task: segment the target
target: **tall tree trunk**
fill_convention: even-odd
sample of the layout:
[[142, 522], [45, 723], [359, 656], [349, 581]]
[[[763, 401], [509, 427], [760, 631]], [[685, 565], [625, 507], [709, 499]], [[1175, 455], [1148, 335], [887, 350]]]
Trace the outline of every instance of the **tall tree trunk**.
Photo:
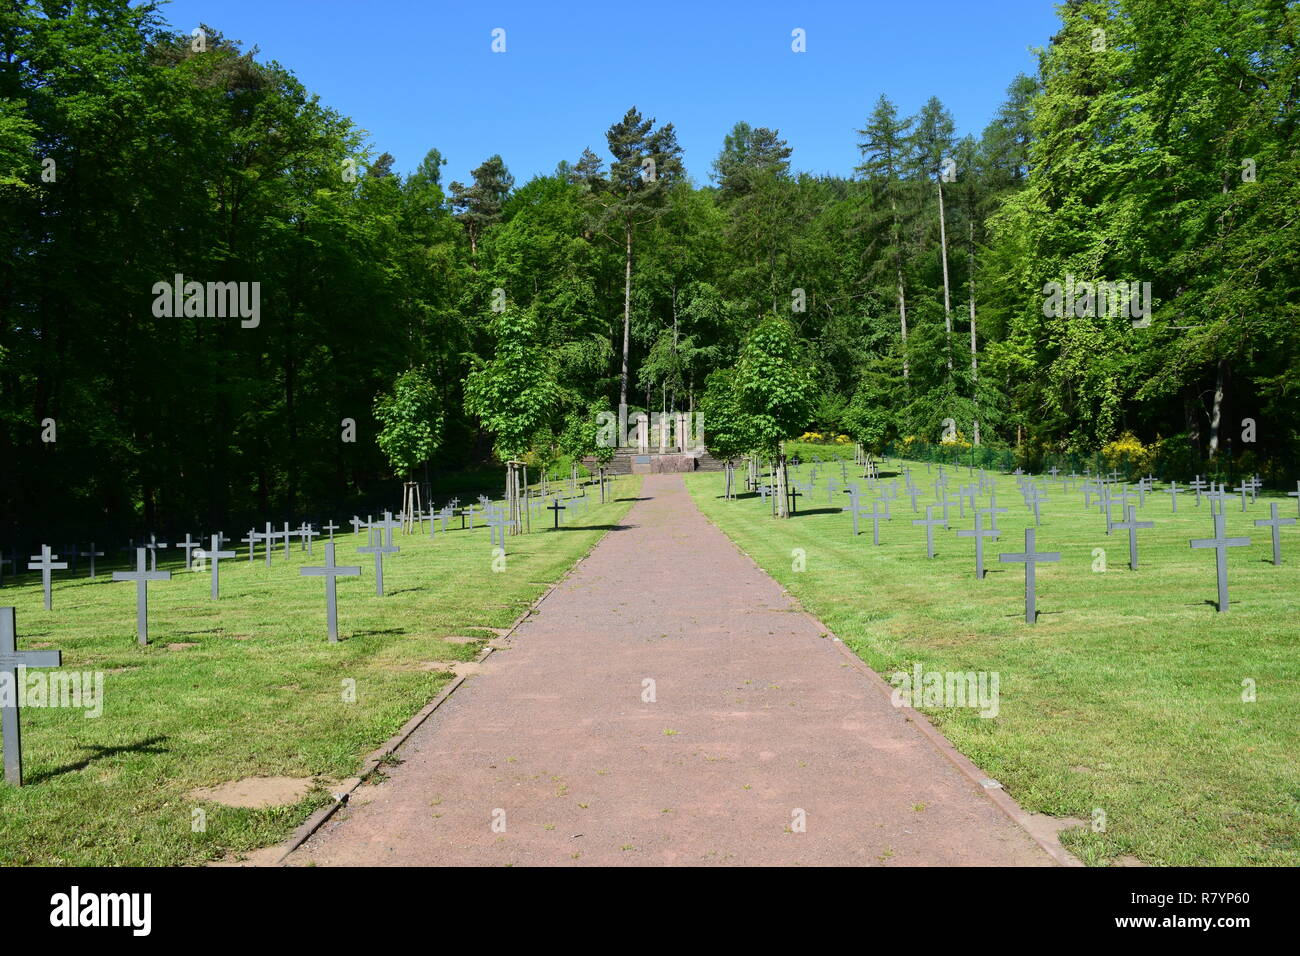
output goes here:
[[1220, 441], [1223, 430], [1228, 382], [1228, 364], [1226, 359], [1222, 359], [1217, 363], [1216, 372], [1216, 384], [1210, 418], [1209, 455], [1210, 461], [1216, 459], [1220, 448]]
[[[673, 334], [672, 338], [674, 379], [676, 379], [679, 368], [678, 363], [678, 321], [676, 284], [674, 280], [672, 291], [672, 308]], [[676, 403], [677, 399], [676, 382], [674, 382], [672, 405], [672, 411], [677, 412]]]
[[907, 324], [903, 275], [901, 257], [901, 251], [899, 247], [897, 202], [891, 187], [890, 195], [897, 283], [897, 291], [901, 332], [901, 342], [903, 349], [903, 379], [906, 387], [909, 375], [909, 365], [906, 352], [907, 340]]
[[969, 311], [970, 333], [970, 347], [973, 403], [975, 408], [975, 415], [973, 423], [973, 446], [980, 446], [978, 372], [975, 286], [974, 269], [975, 265], [973, 231], [973, 219], [969, 222], [968, 245]]
[[775, 501], [777, 518], [789, 518], [789, 511], [787, 495], [788, 477], [786, 471], [786, 456], [784, 450], [784, 443], [781, 443], [778, 453], [776, 464], [776, 490]]
[[907, 383], [909, 375], [909, 365], [906, 352], [907, 340], [907, 323], [904, 288], [901, 267], [897, 272], [897, 293], [901, 332], [901, 340], [904, 354], [902, 367], [904, 383]]
[[950, 374], [953, 368], [952, 357], [952, 324], [948, 262], [946, 243], [946, 229], [944, 201], [942, 187], [942, 182], [940, 178], [938, 185], [939, 218], [941, 234], [941, 253], [944, 289], [944, 300], [946, 335], [946, 347], [947, 367]]
[[1194, 386], [1189, 384], [1183, 387], [1183, 412], [1189, 447], [1192, 458], [1193, 467], [1198, 473], [1203, 454], [1199, 422], [1199, 415], [1196, 405], [1196, 398]]
[[629, 365], [630, 319], [630, 299], [632, 264], [632, 224], [629, 219], [625, 224], [625, 285], [621, 376], [620, 395], [620, 405], [626, 408]]

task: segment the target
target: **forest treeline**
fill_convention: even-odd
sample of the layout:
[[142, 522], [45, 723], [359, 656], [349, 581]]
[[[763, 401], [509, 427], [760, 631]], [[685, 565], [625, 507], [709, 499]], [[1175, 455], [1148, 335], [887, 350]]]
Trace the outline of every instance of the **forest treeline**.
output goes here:
[[[6, 0], [0, 7], [0, 435], [5, 463], [1, 504], [6, 528], [56, 521], [155, 528], [311, 511], [382, 494], [394, 501], [399, 479], [502, 454], [545, 459], [586, 449], [596, 410], [724, 407], [757, 329], [809, 377], [804, 427], [878, 447], [914, 436], [1010, 448], [1027, 468], [1059, 453], [1088, 453], [1130, 432], [1167, 477], [1232, 466], [1294, 481], [1300, 443], [1293, 403], [1300, 367], [1300, 153], [1296, 43], [1300, 6], [1281, 0], [1066, 2], [1034, 76], [1009, 77], [1006, 99], [982, 135], [961, 137], [939, 97], [908, 116], [883, 93], [843, 121], [847, 178], [794, 172], [793, 145], [755, 116], [734, 125], [712, 157], [684, 157], [670, 119], [630, 109], [558, 161], [554, 173], [517, 183], [509, 171], [510, 138], [463, 183], [445, 182], [437, 143], [409, 176], [350, 119], [321, 104], [291, 73], [205, 27], [198, 36], [173, 30], [153, 9], [119, 0]], [[211, 296], [183, 294], [188, 283], [256, 283], [258, 321], [210, 314]]]

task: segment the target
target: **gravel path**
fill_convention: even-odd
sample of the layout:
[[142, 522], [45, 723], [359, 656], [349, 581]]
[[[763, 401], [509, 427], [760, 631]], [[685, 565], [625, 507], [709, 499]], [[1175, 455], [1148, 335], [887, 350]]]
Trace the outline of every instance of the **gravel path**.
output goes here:
[[288, 859], [291, 865], [563, 865], [567, 864], [912, 865], [1052, 865], [1052, 859], [883, 697], [808, 616], [697, 510], [678, 475], [652, 475], [626, 517], [516, 631], [507, 649], [495, 653], [403, 745], [386, 782], [358, 789], [351, 803]]

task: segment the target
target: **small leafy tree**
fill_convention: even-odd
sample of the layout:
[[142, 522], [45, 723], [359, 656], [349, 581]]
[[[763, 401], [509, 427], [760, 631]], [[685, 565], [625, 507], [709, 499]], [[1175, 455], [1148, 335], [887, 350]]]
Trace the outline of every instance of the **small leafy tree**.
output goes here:
[[787, 319], [768, 314], [745, 340], [736, 370], [740, 409], [749, 417], [755, 447], [772, 457], [777, 462], [777, 517], [788, 517], [784, 441], [803, 432], [815, 410], [816, 388], [814, 370], [799, 344], [793, 325]]
[[[561, 398], [552, 362], [538, 341], [537, 324], [532, 311], [509, 306], [492, 320], [489, 331], [494, 343], [493, 358], [486, 363], [480, 360], [465, 380], [465, 410], [478, 417], [484, 426], [495, 435], [494, 452], [501, 461], [508, 463], [522, 458], [528, 451], [537, 432], [553, 419]], [[512, 519], [519, 520], [517, 492], [512, 465], [507, 477], [506, 498], [511, 503]]]
[[604, 470], [615, 453], [615, 445], [599, 441], [601, 432], [600, 415], [608, 410], [604, 399], [599, 398], [592, 401], [586, 406], [571, 411], [565, 418], [564, 429], [559, 438], [560, 447], [575, 461], [585, 457], [594, 457], [600, 470], [602, 502], [604, 493]]
[[733, 369], [721, 369], [708, 376], [704, 393], [700, 402], [700, 412], [705, 423], [705, 443], [711, 454], [725, 462], [727, 470], [726, 493], [729, 498], [733, 495], [733, 461], [754, 449], [753, 423], [741, 407], [737, 381], [737, 372]]
[[408, 481], [416, 468], [430, 457], [440, 444], [444, 416], [437, 390], [423, 368], [413, 368], [399, 374], [390, 391], [376, 396], [374, 403], [374, 414], [381, 427], [375, 440], [395, 472]]

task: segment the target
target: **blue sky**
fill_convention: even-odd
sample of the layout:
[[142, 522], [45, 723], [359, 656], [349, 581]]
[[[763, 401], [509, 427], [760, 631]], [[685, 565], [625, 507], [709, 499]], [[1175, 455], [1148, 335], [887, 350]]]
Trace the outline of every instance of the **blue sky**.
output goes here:
[[[590, 147], [608, 160], [603, 131], [632, 105], [661, 122], [674, 122], [690, 174], [703, 184], [726, 133], [737, 120], [779, 129], [792, 147], [795, 169], [849, 175], [858, 160], [856, 134], [879, 94], [885, 92], [908, 114], [936, 94], [954, 115], [959, 133], [980, 133], [999, 105], [1014, 74], [1034, 71], [1033, 47], [1045, 46], [1057, 23], [1053, 0], [865, 0], [855, 3], [798, 2], [688, 3], [653, 0], [643, 3], [452, 3], [414, 0], [176, 0], [163, 5], [163, 17], [184, 33], [204, 21], [292, 70], [314, 94], [368, 131], [377, 151], [392, 152], [398, 171], [410, 172], [433, 145], [448, 159], [443, 181], [468, 181], [470, 168], [499, 151], [520, 184]], [[793, 29], [806, 32], [807, 53], [791, 52]], [[505, 29], [506, 52], [491, 52], [493, 28]]]

